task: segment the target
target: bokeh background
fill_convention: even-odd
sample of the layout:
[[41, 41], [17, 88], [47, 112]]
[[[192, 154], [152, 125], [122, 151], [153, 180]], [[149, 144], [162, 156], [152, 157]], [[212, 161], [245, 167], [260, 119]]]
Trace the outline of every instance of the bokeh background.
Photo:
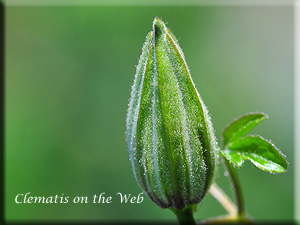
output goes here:
[[[274, 142], [286, 155], [290, 164], [287, 174], [274, 175], [261, 171], [247, 162], [239, 172], [245, 197], [246, 207], [250, 215], [259, 220], [293, 220], [293, 178], [294, 174], [293, 155], [293, 7], [277, 6], [246, 7], [232, 6], [221, 7], [203, 6], [175, 7], [109, 6], [6, 7], [5, 50], [5, 217], [7, 221], [55, 220], [62, 221], [175, 221], [174, 215], [168, 210], [161, 210], [147, 198], [140, 204], [120, 204], [116, 192], [138, 195], [141, 191], [134, 179], [128, 158], [125, 140], [125, 123], [128, 100], [137, 62], [147, 32], [151, 30], [152, 21], [156, 15], [164, 20], [178, 39], [183, 49], [195, 83], [212, 116], [216, 134], [219, 139], [224, 126], [234, 118], [246, 112], [263, 111], [270, 117], [251, 132], [258, 133]], [[15, 195], [29, 192], [35, 196], [52, 196], [57, 194], [67, 196], [91, 196], [105, 192], [107, 196], [113, 196], [113, 204], [15, 204]], [[197, 220], [226, 213], [223, 208], [208, 194], [201, 203], [195, 216]], [[216, 182], [232, 197], [230, 185], [220, 162]]]

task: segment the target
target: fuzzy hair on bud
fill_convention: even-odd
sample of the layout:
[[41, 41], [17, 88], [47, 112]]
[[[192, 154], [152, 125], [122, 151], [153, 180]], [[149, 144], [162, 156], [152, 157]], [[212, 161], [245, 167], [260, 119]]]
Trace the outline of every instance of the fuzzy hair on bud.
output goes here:
[[213, 179], [218, 149], [214, 132], [209, 114], [204, 103], [194, 85], [183, 52], [180, 47], [177, 40], [161, 19], [155, 18], [153, 22], [153, 29], [147, 35], [137, 67], [129, 104], [126, 125], [126, 135], [129, 157], [135, 178], [141, 188], [150, 198], [154, 203], [163, 208], [172, 208], [180, 210], [190, 205], [199, 203], [207, 192]]

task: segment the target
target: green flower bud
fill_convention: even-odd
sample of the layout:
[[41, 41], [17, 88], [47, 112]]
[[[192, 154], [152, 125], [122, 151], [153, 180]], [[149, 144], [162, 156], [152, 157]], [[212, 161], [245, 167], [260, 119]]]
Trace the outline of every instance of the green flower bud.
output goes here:
[[147, 35], [137, 67], [134, 83], [132, 87], [131, 95], [127, 117], [126, 132], [129, 156], [135, 178], [142, 189], [157, 205], [163, 208], [171, 207], [180, 210], [191, 204], [197, 204], [202, 200], [209, 188], [213, 177], [216, 160], [216, 153], [218, 149], [214, 132], [208, 112], [192, 81], [183, 53], [175, 37], [161, 19], [155, 18], [153, 24], [153, 30]]

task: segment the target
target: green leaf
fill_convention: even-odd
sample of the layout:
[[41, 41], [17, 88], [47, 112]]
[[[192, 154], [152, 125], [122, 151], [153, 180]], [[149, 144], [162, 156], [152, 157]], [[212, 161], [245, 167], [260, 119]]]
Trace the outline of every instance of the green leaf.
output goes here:
[[235, 119], [229, 124], [227, 125], [223, 131], [222, 135], [223, 141], [223, 146], [226, 147], [226, 146], [247, 134], [247, 133], [263, 120], [268, 119], [268, 117], [266, 114], [259, 112], [251, 112], [253, 113], [248, 113], [241, 116]]
[[234, 163], [238, 167], [242, 167], [244, 160], [248, 160], [252, 162], [256, 166], [262, 170], [267, 171], [273, 173], [281, 173], [286, 171], [287, 167], [287, 162], [284, 155], [280, 151], [278, 148], [269, 141], [259, 136], [247, 136], [240, 139], [228, 145], [228, 149], [222, 150], [222, 155], [232, 163]]

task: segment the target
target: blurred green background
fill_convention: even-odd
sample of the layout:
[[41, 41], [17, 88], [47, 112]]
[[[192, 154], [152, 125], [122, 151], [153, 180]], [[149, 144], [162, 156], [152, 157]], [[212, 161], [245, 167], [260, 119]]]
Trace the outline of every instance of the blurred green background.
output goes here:
[[[48, 220], [121, 221], [152, 220], [175, 221], [175, 216], [168, 210], [160, 209], [146, 197], [142, 204], [121, 204], [116, 197], [116, 192], [136, 194], [141, 192], [133, 176], [128, 158], [125, 140], [125, 123], [128, 100], [137, 62], [147, 32], [151, 30], [152, 21], [156, 15], [164, 20], [178, 39], [184, 51], [194, 81], [211, 114], [218, 139], [223, 127], [235, 117], [247, 112], [264, 111], [271, 118], [257, 127], [253, 132], [272, 140], [286, 155], [290, 164], [288, 172], [280, 175], [273, 175], [260, 171], [248, 162], [239, 172], [245, 197], [246, 207], [250, 215], [259, 220], [293, 220], [293, 155], [293, 7], [230, 7], [195, 6], [185, 7], [140, 7], [136, 6], [112, 7], [107, 6], [77, 7], [6, 7], [5, 56], [5, 215], [7, 221], [24, 220]], [[113, 204], [15, 204], [15, 195], [28, 192], [35, 196], [52, 196], [56, 194], [73, 197], [78, 196], [91, 196], [105, 192], [106, 196], [113, 195]], [[226, 213], [211, 196], [207, 195], [200, 205], [196, 220]], [[230, 184], [225, 176], [223, 167], [220, 162], [216, 181], [232, 197]]]

